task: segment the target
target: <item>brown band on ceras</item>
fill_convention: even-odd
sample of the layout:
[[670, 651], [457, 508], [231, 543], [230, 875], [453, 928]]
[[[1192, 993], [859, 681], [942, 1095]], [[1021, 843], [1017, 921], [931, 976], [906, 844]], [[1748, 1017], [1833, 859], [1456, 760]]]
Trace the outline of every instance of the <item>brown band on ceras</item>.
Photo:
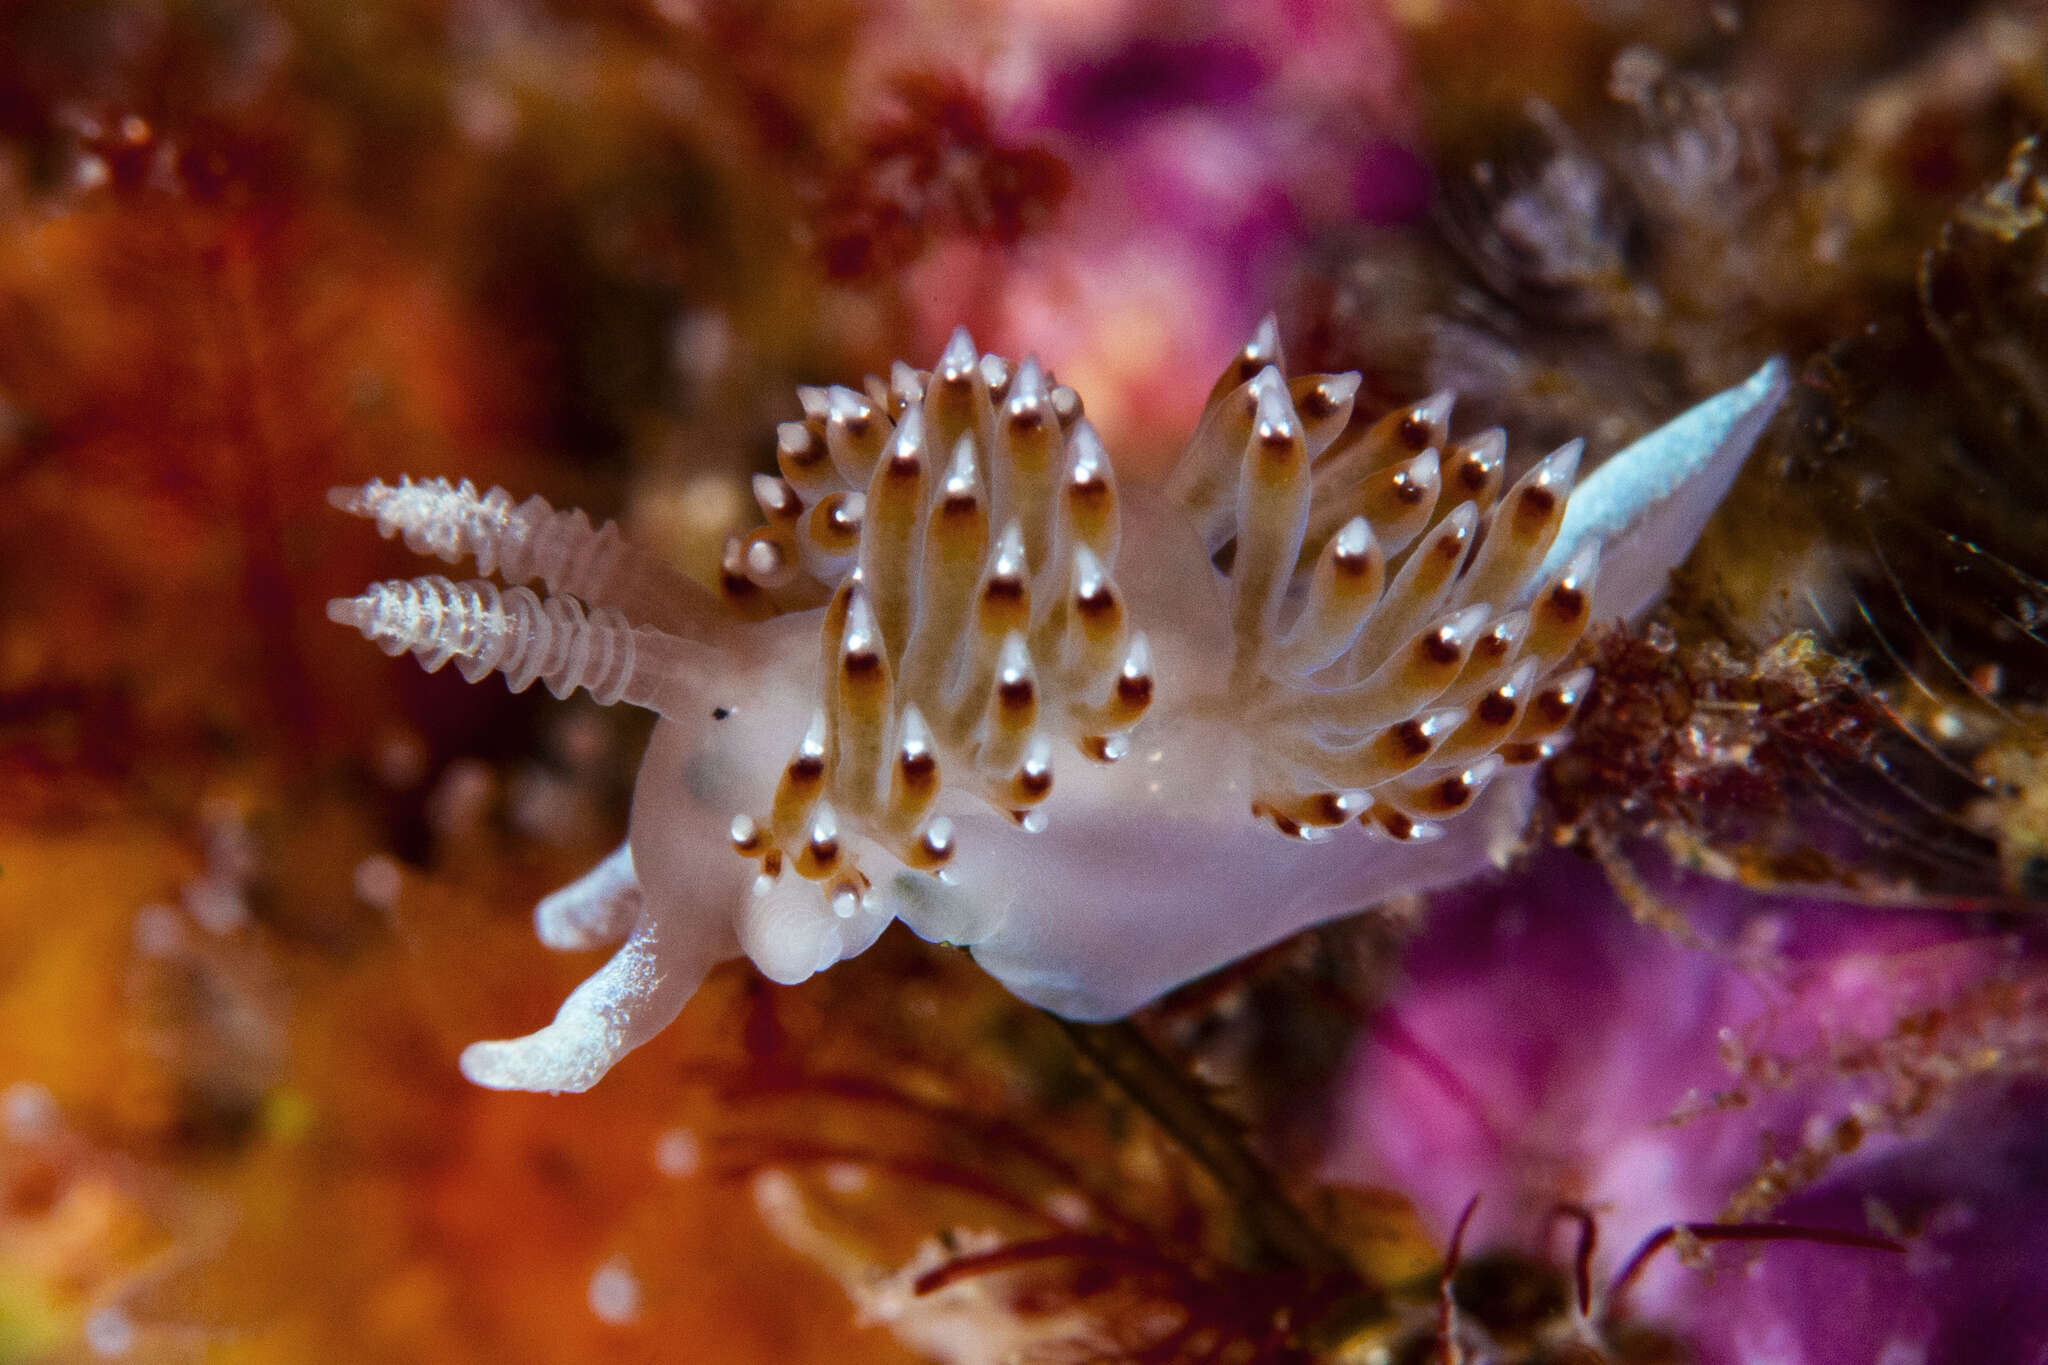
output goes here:
[[772, 843], [780, 847], [793, 847], [804, 838], [810, 814], [823, 791], [827, 774], [827, 721], [821, 710], [814, 715], [777, 782], [768, 823]]
[[721, 555], [719, 582], [721, 597], [732, 611], [743, 620], [762, 620], [774, 614], [774, 604], [767, 591], [750, 577], [747, 571], [746, 542], [736, 534], [727, 536]]
[[1412, 459], [1370, 474], [1349, 503], [1349, 510], [1366, 517], [1387, 554], [1397, 554], [1427, 527], [1441, 491], [1440, 461], [1434, 450], [1426, 450]]
[[783, 480], [808, 500], [818, 498], [836, 489], [839, 485], [821, 434], [803, 422], [784, 422], [778, 426], [776, 456], [778, 469]]

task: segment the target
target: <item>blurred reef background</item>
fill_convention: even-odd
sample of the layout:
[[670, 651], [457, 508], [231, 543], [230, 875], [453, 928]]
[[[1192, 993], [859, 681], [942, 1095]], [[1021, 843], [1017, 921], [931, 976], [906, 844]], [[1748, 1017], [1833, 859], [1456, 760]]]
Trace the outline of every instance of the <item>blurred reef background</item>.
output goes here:
[[[2048, 6], [1853, 0], [1665, 4], [1634, 0], [0, 0], [0, 1361], [1451, 1361], [1941, 1362], [2039, 1359], [2048, 1337], [2048, 251]], [[1517, 864], [1431, 904], [1377, 905], [1185, 989], [1118, 1034], [1077, 1038], [899, 926], [877, 950], [795, 989], [725, 966], [676, 1025], [583, 1097], [491, 1094], [459, 1080], [460, 1046], [534, 1028], [591, 964], [550, 957], [530, 937], [530, 907], [617, 844], [644, 722], [388, 660], [322, 618], [324, 601], [411, 561], [325, 504], [328, 487], [405, 473], [462, 477], [603, 514], [695, 576], [714, 582], [795, 388], [933, 360], [950, 329], [1057, 366], [1127, 471], [1170, 460], [1223, 362], [1272, 308], [1296, 368], [1363, 371], [1359, 420], [1454, 387], [1461, 425], [1504, 424], [1517, 466], [1574, 434], [1601, 457], [1781, 352], [1796, 391], [1656, 619], [1588, 642], [1600, 677]], [[1631, 1274], [1628, 1249], [1676, 1223], [1668, 1247]]]

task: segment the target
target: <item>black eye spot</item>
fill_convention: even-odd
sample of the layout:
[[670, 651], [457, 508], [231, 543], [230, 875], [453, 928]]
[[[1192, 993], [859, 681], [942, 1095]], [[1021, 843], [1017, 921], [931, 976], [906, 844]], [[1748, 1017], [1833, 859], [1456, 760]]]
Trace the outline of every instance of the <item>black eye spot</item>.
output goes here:
[[723, 720], [729, 717], [732, 713], [732, 708], [722, 705], [713, 708], [711, 715], [714, 720]]

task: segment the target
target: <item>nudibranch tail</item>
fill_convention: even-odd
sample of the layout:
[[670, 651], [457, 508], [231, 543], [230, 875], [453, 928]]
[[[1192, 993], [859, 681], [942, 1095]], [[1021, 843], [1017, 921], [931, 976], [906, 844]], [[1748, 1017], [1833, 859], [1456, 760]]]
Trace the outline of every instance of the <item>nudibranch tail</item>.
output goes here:
[[1669, 571], [1686, 557], [1715, 508], [1719, 505], [1790, 386], [1784, 360], [1772, 356], [1744, 382], [1702, 402], [1603, 463], [1574, 497], [1544, 569], [1555, 572], [1578, 549], [1596, 544], [1609, 568], [1605, 588], [1597, 600], [1598, 619], [1634, 618], [1662, 594]]
[[629, 843], [535, 910], [539, 938], [562, 951], [624, 943], [538, 1033], [465, 1051], [464, 1074], [488, 1087], [580, 1091], [674, 1016], [714, 963], [743, 951], [772, 980], [793, 983], [867, 948], [897, 915], [928, 936], [963, 943], [1018, 995], [1078, 1018], [1109, 1018], [1294, 931], [1386, 896], [1443, 885], [1487, 864], [1527, 819], [1531, 768], [1559, 751], [1592, 679], [1573, 654], [1590, 621], [1642, 609], [1688, 550], [1786, 389], [1777, 360], [1579, 479], [1583, 446], [1568, 442], [1509, 480], [1509, 443], [1498, 429], [1453, 437], [1451, 392], [1355, 423], [1358, 375], [1289, 375], [1270, 316], [1219, 377], [1187, 450], [1163, 490], [1123, 489], [1078, 396], [1037, 361], [984, 355], [958, 330], [930, 371], [899, 364], [858, 386], [800, 389], [801, 417], [778, 428], [775, 472], [752, 481], [764, 524], [725, 545], [719, 602], [580, 514], [440, 480], [336, 490], [335, 501], [421, 552], [507, 579], [391, 581], [329, 604], [329, 616], [424, 664], [662, 712], [640, 776]]

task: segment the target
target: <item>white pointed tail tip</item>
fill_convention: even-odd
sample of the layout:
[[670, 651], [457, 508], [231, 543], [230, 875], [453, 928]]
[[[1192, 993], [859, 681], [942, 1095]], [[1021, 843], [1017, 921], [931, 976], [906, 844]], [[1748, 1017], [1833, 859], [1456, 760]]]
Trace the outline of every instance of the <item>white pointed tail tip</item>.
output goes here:
[[1686, 558], [1712, 513], [1720, 503], [1788, 390], [1788, 370], [1783, 360], [1774, 356], [1743, 382], [1700, 403], [1601, 464], [1577, 485], [1557, 536], [1536, 577], [1552, 577], [1588, 542], [1603, 544], [1611, 569], [1595, 617], [1633, 617], [1660, 596], [1669, 572]]
[[366, 515], [370, 513], [370, 494], [381, 487], [380, 483], [373, 481], [364, 485], [331, 487], [327, 492], [326, 499], [331, 508], [353, 515]]
[[1772, 355], [1744, 383], [1743, 388], [1752, 391], [1760, 397], [1767, 395], [1773, 404], [1782, 397], [1790, 385], [1789, 367], [1783, 356]]

